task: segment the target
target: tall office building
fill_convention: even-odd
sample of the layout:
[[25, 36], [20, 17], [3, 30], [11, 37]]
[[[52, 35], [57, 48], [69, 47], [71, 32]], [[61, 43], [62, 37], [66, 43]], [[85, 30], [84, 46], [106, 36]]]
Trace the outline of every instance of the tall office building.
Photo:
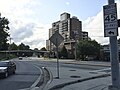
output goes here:
[[[82, 24], [81, 20], [80, 22], [78, 18], [74, 16], [71, 18], [70, 14], [65, 12], [66, 13], [62, 13], [60, 16], [60, 20], [56, 22], [54, 22], [52, 23], [52, 27], [53, 28], [49, 29], [49, 38], [56, 32], [54, 31], [58, 31], [64, 38], [64, 42], [60, 45], [60, 49], [64, 44], [65, 46], [69, 53], [70, 52], [72, 55], [75, 51], [75, 45], [76, 41], [81, 40], [82, 40]], [[51, 50], [50, 51], [54, 49], [55, 46], [50, 42], [48, 46], [48, 43], [45, 44], [47, 44], [46, 46], [50, 48], [47, 50]]]
[[64, 13], [60, 15], [59, 29], [60, 34], [63, 36], [66, 41], [73, 39], [75, 40], [77, 37], [77, 39], [81, 39], [82, 37], [82, 22], [78, 20], [80, 19], [76, 19], [78, 18], [74, 16], [71, 18], [70, 19], [70, 14], [66, 13]]

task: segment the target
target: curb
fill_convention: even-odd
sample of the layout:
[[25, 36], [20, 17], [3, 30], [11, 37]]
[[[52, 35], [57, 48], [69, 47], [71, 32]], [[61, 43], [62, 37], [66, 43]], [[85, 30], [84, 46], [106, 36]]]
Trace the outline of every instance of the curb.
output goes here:
[[36, 69], [37, 67], [41, 73], [41, 74], [36, 81], [32, 84], [30, 88], [32, 88], [36, 87], [39, 82], [42, 83], [43, 81], [43, 76], [42, 78], [43, 74], [43, 70], [39, 67], [35, 65]]
[[61, 88], [68, 85], [77, 83], [89, 80], [99, 78], [110, 76], [110, 74], [103, 74], [101, 75], [95, 76], [81, 79], [69, 82], [60, 84], [58, 85], [52, 86], [54, 87], [49, 88], [49, 90], [53, 90], [59, 88]]
[[89, 64], [83, 63], [79, 63], [75, 62], [77, 63], [73, 62], [65, 62], [65, 64], [74, 64], [79, 65], [83, 65], [96, 66], [102, 66], [107, 67], [111, 67], [111, 65], [107, 65], [97, 64]]
[[43, 70], [39, 67], [35, 65], [33, 65], [37, 68], [38, 68], [41, 73], [41, 74], [37, 79], [30, 87], [31, 88], [18, 89], [21, 90], [35, 90], [39, 88], [38, 86], [37, 88], [37, 84], [40, 82], [41, 84], [43, 81], [43, 76], [42, 78], [43, 74]]
[[[67, 61], [66, 59], [66, 62], [63, 62], [61, 63], [70, 64], [83, 65], [87, 65], [92, 66], [90, 65], [98, 66], [111, 67], [111, 63], [110, 65], [96, 64], [94, 64], [90, 63], [92, 64], [86, 63], [80, 63], [76, 61]], [[51, 60], [55, 60], [57, 59], [53, 59]], [[51, 62], [55, 62], [57, 61], [53, 61]], [[61, 60], [60, 58], [59, 61]]]
[[48, 90], [48, 87], [53, 80], [53, 76], [52, 73], [49, 69], [45, 67], [45, 68], [48, 72], [50, 76], [50, 79], [47, 83], [44, 88], [46, 90]]

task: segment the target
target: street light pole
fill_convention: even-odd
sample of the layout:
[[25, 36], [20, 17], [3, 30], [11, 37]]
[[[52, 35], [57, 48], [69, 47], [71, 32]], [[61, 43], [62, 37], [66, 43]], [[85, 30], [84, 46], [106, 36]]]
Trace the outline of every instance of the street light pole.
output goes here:
[[12, 38], [10, 37], [9, 39], [10, 41], [8, 49], [9, 53], [8, 56], [9, 54], [9, 58], [10, 60], [10, 55], [11, 45], [10, 47]]
[[[119, 73], [119, 65], [118, 52], [118, 47], [117, 40], [117, 36], [112, 36], [109, 38], [110, 42], [110, 53], [111, 67], [112, 80], [112, 84], [113, 85], [109, 86], [109, 90], [120, 90], [120, 80], [119, 76], [120, 78]], [[115, 0], [108, 0], [108, 5], [114, 4], [115, 2]]]

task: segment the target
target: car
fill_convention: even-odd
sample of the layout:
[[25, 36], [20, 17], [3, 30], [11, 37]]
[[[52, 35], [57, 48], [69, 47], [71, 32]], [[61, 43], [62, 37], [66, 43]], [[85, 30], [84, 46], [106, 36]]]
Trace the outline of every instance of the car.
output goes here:
[[22, 60], [22, 57], [19, 57], [19, 60]]
[[11, 61], [0, 61], [0, 76], [4, 77], [5, 78], [12, 74], [15, 74], [16, 68], [16, 66], [15, 62]]

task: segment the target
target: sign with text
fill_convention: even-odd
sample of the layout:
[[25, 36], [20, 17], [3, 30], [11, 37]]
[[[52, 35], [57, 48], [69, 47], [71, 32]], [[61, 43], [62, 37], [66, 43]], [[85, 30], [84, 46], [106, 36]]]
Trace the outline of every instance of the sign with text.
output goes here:
[[107, 5], [103, 6], [104, 20], [104, 35], [105, 37], [116, 36], [118, 35], [118, 25], [117, 14], [117, 10], [116, 3], [109, 5]]

